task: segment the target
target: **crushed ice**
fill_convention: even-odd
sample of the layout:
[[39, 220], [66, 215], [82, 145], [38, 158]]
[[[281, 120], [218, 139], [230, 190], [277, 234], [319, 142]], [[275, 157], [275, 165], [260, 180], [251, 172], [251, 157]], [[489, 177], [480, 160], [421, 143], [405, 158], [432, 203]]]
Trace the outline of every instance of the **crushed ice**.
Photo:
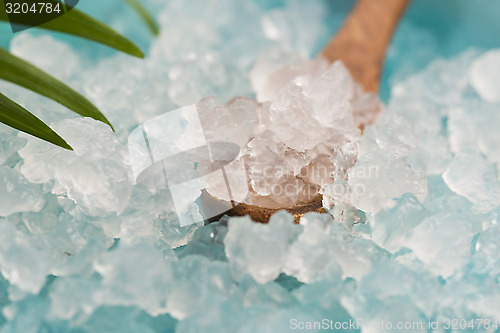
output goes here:
[[[307, 322], [327, 318], [339, 322], [360, 319], [371, 321], [417, 321], [482, 318], [491, 321], [500, 320], [500, 198], [498, 129], [500, 125], [499, 101], [500, 51], [481, 52], [470, 50], [450, 60], [436, 60], [424, 70], [395, 82], [385, 112], [373, 127], [369, 125], [377, 100], [360, 92], [341, 63], [328, 66], [320, 61], [305, 61], [325, 27], [300, 18], [327, 12], [321, 2], [290, 1], [285, 7], [263, 12], [249, 2], [235, 2], [223, 11], [216, 10], [225, 1], [216, 1], [211, 11], [199, 11], [196, 2], [173, 1], [161, 11], [162, 36], [151, 43], [150, 57], [143, 62], [121, 55], [100, 59], [93, 66], [68, 45], [52, 38], [21, 33], [12, 41], [11, 50], [85, 92], [109, 117], [117, 132], [92, 119], [55, 120], [70, 115], [63, 108], [43, 98], [3, 83], [1, 88], [49, 122], [76, 150], [70, 153], [3, 127], [0, 135], [0, 332], [67, 332], [275, 332], [288, 331], [290, 319]], [[172, 108], [198, 102], [210, 136], [239, 144], [254, 167], [260, 163], [282, 167], [280, 176], [271, 182], [317, 185], [329, 214], [307, 214], [297, 226], [287, 212], [274, 215], [269, 225], [255, 224], [249, 217], [231, 218], [204, 226], [180, 227], [164, 190], [155, 192], [133, 185], [125, 139], [132, 127]], [[255, 191], [278, 205], [293, 205], [302, 197], [273, 195], [257, 175], [250, 182]], [[252, 53], [231, 27], [237, 17], [249, 28], [244, 42], [253, 46]], [[317, 164], [328, 167], [326, 175], [298, 177], [302, 170]], [[423, 32], [409, 29], [414, 39], [431, 38]], [[222, 103], [237, 95], [252, 96], [253, 91], [258, 101], [245, 97]], [[55, 67], [54, 53], [62, 59]]]

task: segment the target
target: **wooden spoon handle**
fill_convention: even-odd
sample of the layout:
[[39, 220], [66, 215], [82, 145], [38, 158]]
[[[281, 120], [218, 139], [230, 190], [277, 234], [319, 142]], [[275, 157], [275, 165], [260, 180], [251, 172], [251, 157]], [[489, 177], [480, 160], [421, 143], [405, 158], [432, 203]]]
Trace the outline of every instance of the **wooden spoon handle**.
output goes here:
[[322, 51], [322, 55], [330, 61], [341, 60], [350, 71], [353, 76], [363, 87], [367, 92], [377, 92], [379, 88], [379, 84], [383, 66], [386, 50], [391, 39], [392, 35], [410, 0], [359, 0], [354, 9], [344, 23], [340, 30]]
[[[356, 6], [345, 22], [342, 28], [323, 50], [322, 55], [332, 62], [336, 60], [342, 60], [355, 79], [362, 84], [365, 91], [377, 92], [386, 50], [397, 24], [410, 0], [359, 0]], [[226, 214], [233, 216], [250, 215], [255, 221], [267, 223], [271, 215], [279, 209], [271, 209], [243, 204], [240, 204]], [[308, 212], [323, 212], [321, 196], [310, 202], [287, 210], [294, 215], [295, 221], [297, 224], [301, 216]]]

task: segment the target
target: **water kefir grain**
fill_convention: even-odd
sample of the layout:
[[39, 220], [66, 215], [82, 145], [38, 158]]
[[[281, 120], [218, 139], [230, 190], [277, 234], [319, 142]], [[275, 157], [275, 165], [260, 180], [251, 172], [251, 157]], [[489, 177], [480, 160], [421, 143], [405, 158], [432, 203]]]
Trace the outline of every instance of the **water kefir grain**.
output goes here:
[[[210, 134], [217, 131], [216, 126], [235, 123], [242, 124], [237, 128], [224, 129], [239, 136], [235, 139], [225, 135], [233, 142], [244, 141], [240, 158], [245, 164], [247, 169], [248, 185], [242, 191], [250, 189], [250, 195], [242, 202], [268, 208], [287, 208], [310, 201], [318, 196], [321, 188], [334, 182], [334, 174], [339, 179], [347, 179], [344, 171], [356, 161], [356, 145], [362, 134], [361, 129], [372, 123], [381, 112], [381, 105], [376, 95], [364, 93], [361, 87], [355, 83], [345, 66], [339, 61], [331, 65], [322, 59], [312, 61], [301, 61], [294, 64], [288, 64], [271, 72], [265, 72], [258, 68], [270, 68], [266, 63], [258, 63], [252, 77], [254, 81], [263, 82], [257, 91], [259, 102], [246, 99], [245, 104], [234, 100], [224, 107], [202, 99], [198, 106]], [[208, 191], [216, 197], [218, 193], [224, 193], [224, 188], [208, 185]], [[224, 108], [228, 110], [220, 112]]]

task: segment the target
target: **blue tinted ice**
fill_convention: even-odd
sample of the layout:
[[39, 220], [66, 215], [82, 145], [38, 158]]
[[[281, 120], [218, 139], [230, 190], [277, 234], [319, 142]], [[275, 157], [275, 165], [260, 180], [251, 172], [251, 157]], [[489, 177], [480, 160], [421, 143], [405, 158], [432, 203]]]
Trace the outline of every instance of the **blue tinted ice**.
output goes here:
[[[362, 94], [340, 62], [329, 67], [324, 61], [308, 61], [332, 32], [330, 18], [338, 25], [341, 17], [327, 1], [144, 0], [161, 25], [161, 36], [150, 41], [144, 31], [137, 30], [138, 20], [119, 0], [102, 2], [102, 18], [119, 30], [140, 39], [149, 56], [142, 61], [83, 43], [77, 47], [64, 40], [28, 31], [15, 35], [10, 50], [79, 90], [104, 112], [117, 131], [89, 118], [80, 119], [52, 101], [1, 81], [0, 90], [47, 121], [75, 150], [71, 153], [0, 125], [0, 333], [76, 332], [297, 332], [299, 323], [313, 323], [326, 318], [335, 323], [358, 321], [363, 324], [352, 332], [389, 332], [376, 324], [401, 321], [415, 325], [401, 331], [427, 332], [429, 321], [456, 319], [476, 320], [468, 331], [498, 331], [494, 321], [500, 321], [500, 183], [499, 104], [500, 51], [468, 50], [449, 59], [435, 59], [440, 45], [433, 35], [409, 19], [404, 21], [389, 52], [387, 62], [391, 95], [378, 121], [361, 131], [357, 126], [374, 121], [373, 106], [379, 105], [376, 97]], [[306, 184], [319, 184], [327, 214], [307, 213], [298, 226], [286, 211], [274, 215], [268, 225], [255, 223], [248, 217], [225, 217], [211, 224], [201, 221], [200, 185], [180, 189], [182, 196], [166, 189], [163, 175], [148, 169], [151, 159], [143, 131], [132, 132], [140, 125], [154, 137], [170, 136], [177, 146], [152, 141], [152, 151], [162, 159], [191, 145], [201, 147], [208, 141], [230, 143], [241, 151], [223, 150], [225, 159], [241, 158], [252, 172], [266, 166], [279, 166], [284, 173], [268, 173], [268, 178], [301, 191], [289, 197], [274, 194], [265, 178], [253, 178], [251, 184], [262, 196], [256, 199], [283, 206], [304, 197]], [[205, 138], [182, 138], [184, 119], [165, 116], [166, 122], [147, 123], [168, 111], [196, 104]], [[222, 198], [227, 184], [214, 176], [206, 192]], [[198, 218], [199, 223], [184, 226], [175, 206], [180, 197], [184, 213]], [[234, 166], [226, 182], [238, 186], [247, 174]], [[178, 173], [201, 172], [206, 165], [194, 165]], [[136, 182], [137, 170], [146, 171], [143, 182]], [[317, 167], [325, 173], [305, 173]], [[129, 135], [136, 138], [130, 151]]]

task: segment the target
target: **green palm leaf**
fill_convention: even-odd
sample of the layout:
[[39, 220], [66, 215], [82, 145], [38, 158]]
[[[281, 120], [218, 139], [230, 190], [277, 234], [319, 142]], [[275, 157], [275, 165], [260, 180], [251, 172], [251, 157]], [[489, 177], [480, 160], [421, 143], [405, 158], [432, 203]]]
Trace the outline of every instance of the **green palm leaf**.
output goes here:
[[39, 119], [28, 111], [4, 95], [0, 93], [0, 122], [19, 130], [66, 149], [72, 150], [72, 148], [56, 133], [49, 127]]
[[148, 27], [151, 32], [156, 36], [159, 35], [159, 28], [154, 18], [140, 2], [141, 1], [135, 0], [123, 0], [126, 2], [135, 10], [144, 22]]
[[24, 87], [37, 93], [47, 97], [67, 107], [71, 110], [85, 117], [90, 117], [103, 122], [112, 127], [110, 123], [102, 113], [89, 101], [83, 96], [66, 85], [53, 77], [27, 62], [11, 54], [5, 50], [0, 48], [0, 78]]
[[73, 9], [60, 17], [39, 26], [41, 28], [65, 33], [91, 40], [111, 47], [115, 49], [139, 58], [144, 58], [144, 53], [132, 42], [103, 23], [76, 9]]
[[[56, 101], [83, 116], [93, 118], [112, 126], [106, 118], [93, 104], [80, 94], [61, 82], [36, 67], [0, 48], [0, 78], [24, 87]], [[135, 44], [103, 23], [76, 9], [72, 9], [61, 16], [38, 26], [40, 28], [69, 34], [91, 40], [137, 57], [144, 58], [144, 54]], [[0, 93], [0, 122], [66, 149], [72, 149], [63, 139], [39, 119], [21, 106]], [[135, 9], [151, 30], [156, 35], [159, 31], [155, 21], [139, 2], [132, 0], [125, 0]], [[0, 21], [10, 22], [4, 6], [0, 5]], [[38, 0], [25, 0], [26, 3], [35, 4]]]
[[[72, 9], [61, 16], [38, 26], [40, 28], [64, 33], [80, 37], [106, 45], [123, 52], [137, 57], [144, 58], [143, 52], [132, 42], [103, 23], [76, 9]], [[0, 6], [0, 21], [4, 21], [9, 22], [9, 18], [3, 6]], [[36, 0], [25, 0], [28, 4], [33, 4], [39, 2]]]

